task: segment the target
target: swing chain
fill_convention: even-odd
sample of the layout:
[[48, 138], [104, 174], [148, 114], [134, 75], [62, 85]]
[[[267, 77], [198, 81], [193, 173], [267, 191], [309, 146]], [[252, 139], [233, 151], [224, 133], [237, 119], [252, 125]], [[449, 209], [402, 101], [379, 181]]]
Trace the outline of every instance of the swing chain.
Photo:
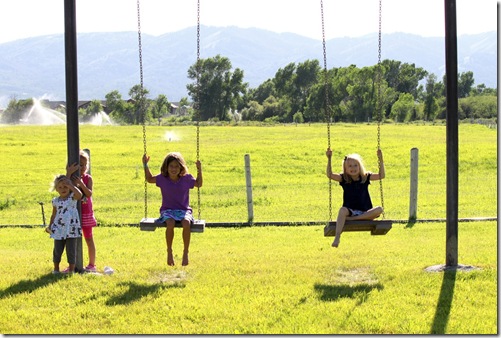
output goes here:
[[[197, 101], [194, 106], [197, 118], [196, 123], [196, 158], [199, 162], [200, 154], [200, 111], [199, 107], [200, 95], [200, 0], [197, 0], [197, 58], [196, 62], [197, 76], [196, 92]], [[201, 220], [201, 200], [200, 187], [197, 187], [197, 201], [198, 219]]]
[[[324, 11], [323, 0], [320, 1], [321, 15], [322, 41], [323, 47], [323, 57], [324, 67], [323, 71], [324, 79], [324, 106], [325, 114], [327, 122], [327, 140], [328, 138], [327, 146], [329, 150], [331, 147], [331, 132], [330, 128], [331, 122], [331, 112], [328, 91], [328, 84], [329, 86], [328, 77], [327, 60], [326, 41], [325, 34]], [[330, 178], [328, 180], [329, 202], [329, 221], [332, 221], [332, 182]]]
[[[381, 136], [382, 106], [381, 93], [382, 71], [381, 62], [382, 30], [382, 0], [379, 0], [379, 18], [378, 41], [378, 52], [377, 75], [377, 81], [378, 85], [376, 102], [377, 116], [377, 149], [380, 150]], [[385, 213], [383, 191], [383, 183], [381, 179], [379, 181], [381, 204], [383, 210], [382, 217], [384, 220]], [[378, 156], [378, 168], [381, 172], [381, 161]]]
[[[139, 110], [138, 114], [141, 118], [142, 122], [143, 144], [144, 155], [148, 154], [147, 153], [146, 130], [146, 118], [144, 90], [143, 62], [142, 53], [141, 31], [140, 8], [140, 0], [137, 0], [137, 19], [139, 60], [140, 70], [140, 84], [141, 96], [139, 104]], [[198, 0], [197, 3], [197, 100], [194, 104], [194, 107], [197, 118], [196, 125], [196, 159], [199, 160], [200, 156], [200, 132], [199, 128], [200, 118], [199, 104], [200, 82], [200, 71], [199, 67], [200, 55], [200, 0]], [[144, 184], [144, 217], [147, 218], [148, 211], [147, 202], [148, 198], [147, 187], [147, 182], [145, 179]], [[198, 218], [199, 220], [201, 215], [200, 200], [200, 188], [197, 189], [198, 201]]]
[[[139, 63], [140, 69], [140, 85], [141, 95], [144, 95], [143, 84], [143, 79], [144, 79], [143, 75], [142, 48], [141, 31], [140, 8], [140, 0], [137, 0], [137, 14], [138, 36]], [[141, 101], [139, 103], [139, 113], [141, 118], [142, 124], [143, 141], [143, 145], [144, 155], [148, 154], [147, 153], [146, 132], [145, 118], [144, 99], [145, 98], [141, 97]], [[148, 197], [147, 186], [147, 182], [148, 181], [144, 180], [144, 217], [146, 218], [148, 213], [147, 210], [147, 201]]]

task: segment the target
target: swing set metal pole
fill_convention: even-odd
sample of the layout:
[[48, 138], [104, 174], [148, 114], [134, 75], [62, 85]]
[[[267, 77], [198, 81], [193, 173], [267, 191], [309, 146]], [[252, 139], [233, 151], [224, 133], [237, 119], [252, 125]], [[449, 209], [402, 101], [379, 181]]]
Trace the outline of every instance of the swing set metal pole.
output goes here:
[[[66, 110], [67, 142], [68, 164], [75, 163], [79, 163], [79, 135], [78, 112], [78, 105], [77, 50], [76, 19], [76, 15], [75, 0], [64, 0], [64, 7], [65, 33], [65, 65], [66, 87]], [[77, 248], [75, 272], [83, 272], [83, 258], [82, 239], [80, 236], [77, 240]], [[81, 204], [79, 201], [78, 206], [80, 216]], [[79, 170], [75, 174], [80, 175]]]
[[457, 88], [458, 78], [457, 73], [458, 69], [457, 60], [457, 38], [456, 15], [456, 0], [444, 0], [445, 8], [445, 35], [446, 79], [446, 140], [447, 148], [446, 152], [447, 156], [446, 167], [447, 174], [446, 178], [447, 194], [446, 212], [447, 216], [446, 229], [446, 266], [451, 267], [458, 267], [458, 95]]

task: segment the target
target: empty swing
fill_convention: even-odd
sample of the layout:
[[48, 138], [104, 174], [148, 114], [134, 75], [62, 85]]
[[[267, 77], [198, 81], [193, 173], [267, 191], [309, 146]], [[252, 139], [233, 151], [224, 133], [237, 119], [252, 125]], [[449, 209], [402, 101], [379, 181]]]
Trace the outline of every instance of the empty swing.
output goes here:
[[[346, 220], [342, 232], [361, 232], [370, 231], [371, 235], [385, 235], [392, 227], [392, 221], [384, 220], [384, 205], [382, 180], [379, 180], [380, 186], [381, 205], [383, 209], [383, 220]], [[329, 103], [328, 86], [328, 78], [325, 34], [324, 23], [324, 18], [323, 1], [321, 0], [321, 16], [322, 24], [323, 46], [324, 70], [324, 82], [325, 102], [324, 107], [327, 120], [327, 127], [328, 149], [331, 145], [330, 136], [331, 112]], [[380, 140], [381, 108], [381, 59], [381, 0], [379, 0], [379, 28], [378, 51], [378, 60], [377, 77], [378, 89], [376, 101], [377, 119], [377, 149], [380, 150]], [[329, 220], [324, 229], [324, 236], [336, 236], [336, 222], [332, 220], [332, 182], [329, 178]], [[378, 165], [380, 171], [381, 164], [378, 158]]]
[[[145, 118], [146, 114], [144, 105], [143, 76], [142, 53], [140, 21], [140, 0], [137, 0], [138, 33], [139, 58], [140, 70], [141, 101], [139, 106], [142, 119], [143, 137], [144, 154], [147, 155], [146, 130]], [[144, 186], [144, 218], [142, 218], [139, 224], [141, 231], [154, 231], [159, 227], [166, 227], [166, 223], [156, 222], [157, 218], [148, 218], [147, 198], [147, 186], [148, 182], [145, 179]], [[193, 221], [190, 226], [191, 232], [202, 233], [205, 229], [205, 220], [200, 219], [201, 210], [200, 205], [200, 188], [197, 186], [197, 202], [198, 218]], [[200, 152], [199, 148], [200, 142], [200, 130], [199, 126], [200, 122], [200, 113], [198, 107], [198, 102], [193, 105], [197, 116], [196, 125], [196, 157], [198, 162]], [[197, 31], [197, 65], [198, 65], [200, 57], [200, 9], [199, 0], [198, 0]], [[181, 222], [176, 220], [175, 227], [181, 227]], [[199, 74], [197, 74], [197, 91], [199, 87]], [[197, 67], [197, 73], [199, 68]]]

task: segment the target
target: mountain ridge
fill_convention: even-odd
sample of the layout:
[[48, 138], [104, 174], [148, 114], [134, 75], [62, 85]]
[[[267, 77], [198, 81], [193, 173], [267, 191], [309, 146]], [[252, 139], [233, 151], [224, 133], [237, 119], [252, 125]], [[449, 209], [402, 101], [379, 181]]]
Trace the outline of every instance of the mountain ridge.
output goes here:
[[[298, 63], [310, 59], [318, 59], [323, 67], [323, 56], [322, 41], [290, 33], [277, 33], [255, 28], [220, 27], [202, 26], [200, 32], [200, 58], [208, 58], [219, 54], [230, 59], [233, 69], [238, 68], [244, 70], [244, 79], [252, 89], [271, 77], [280, 69], [292, 62]], [[8, 98], [46, 97], [52, 100], [65, 100], [64, 34], [55, 34], [0, 43], [0, 104]], [[119, 32], [115, 33], [79, 33], [77, 37], [77, 50], [79, 99], [101, 99], [112, 90], [117, 90], [126, 98], [131, 87], [140, 82], [137, 32]], [[187, 96], [186, 86], [190, 81], [187, 77], [187, 70], [196, 60], [196, 26], [157, 36], [142, 34], [143, 83], [152, 98], [164, 93], [171, 102]], [[445, 69], [445, 43], [442, 37], [425, 37], [404, 33], [382, 34], [381, 60], [390, 59], [413, 64], [435, 74], [441, 80]], [[497, 88], [497, 31], [479, 34], [458, 36], [458, 72], [473, 71], [476, 85], [483, 83], [488, 87]], [[328, 68], [349, 66], [354, 63], [358, 68], [377, 64], [378, 34], [374, 33], [360, 37], [333, 38], [326, 42]]]

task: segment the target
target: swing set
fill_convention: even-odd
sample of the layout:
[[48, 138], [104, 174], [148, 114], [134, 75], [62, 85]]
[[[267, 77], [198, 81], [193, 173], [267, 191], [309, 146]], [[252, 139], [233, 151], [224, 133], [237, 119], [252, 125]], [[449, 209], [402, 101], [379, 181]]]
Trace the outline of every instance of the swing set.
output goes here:
[[[385, 235], [392, 227], [392, 221], [384, 220], [370, 220], [346, 221], [342, 232], [359, 232], [370, 231], [372, 235]], [[327, 121], [327, 128], [328, 148], [330, 148], [331, 141], [330, 139], [331, 113], [328, 94], [328, 80], [327, 61], [326, 44], [324, 24], [324, 11], [323, 0], [320, 1], [323, 45], [325, 100], [324, 108]], [[379, 0], [379, 37], [377, 77], [378, 89], [376, 102], [377, 118], [377, 149], [380, 149], [380, 142], [381, 106], [380, 102], [381, 86], [381, 0]], [[144, 218], [140, 221], [139, 226], [142, 231], [154, 231], [159, 227], [166, 227], [166, 223], [157, 223], [155, 218], [147, 218], [148, 209], [147, 183], [145, 179], [144, 186]], [[335, 236], [336, 228], [336, 222], [332, 222], [332, 183], [329, 178], [329, 220], [324, 229], [324, 236]], [[141, 95], [144, 95], [143, 90], [143, 76], [140, 11], [140, 0], [137, 0], [138, 36], [139, 54]], [[198, 216], [191, 225], [191, 232], [204, 232], [206, 221], [201, 219], [200, 196], [200, 189], [197, 187], [197, 194]], [[199, 102], [195, 102], [194, 107], [197, 118], [196, 123], [196, 150], [197, 160], [199, 160], [200, 136], [200, 119]], [[144, 154], [147, 154], [146, 130], [145, 119], [146, 114], [144, 106], [144, 97], [141, 98], [140, 107], [142, 119], [143, 137]], [[200, 0], [197, 0], [197, 65], [199, 64], [200, 58]], [[380, 186], [381, 202], [383, 209], [383, 219], [384, 217], [384, 206], [382, 180], [380, 180]], [[197, 90], [199, 90], [200, 84], [200, 78], [199, 67], [197, 67]], [[181, 223], [177, 221], [175, 227], [181, 227]], [[381, 169], [381, 164], [378, 159], [378, 165]], [[265, 224], [273, 224], [268, 222]]]
[[[147, 218], [148, 211], [147, 204], [148, 199], [147, 188], [147, 182], [145, 179], [144, 186], [144, 218], [139, 222], [140, 230], [145, 231], [155, 231], [157, 227], [166, 227], [166, 223], [162, 223], [156, 222], [156, 218]], [[140, 7], [140, 0], [137, 0], [138, 37], [140, 72], [140, 79], [141, 95], [144, 95], [143, 88], [143, 74], [142, 55], [141, 32]], [[204, 232], [205, 226], [205, 220], [201, 220], [200, 195], [200, 188], [197, 186], [197, 202], [198, 218], [194, 220], [190, 226], [191, 232], [201, 233]], [[198, 162], [200, 155], [200, 114], [198, 102], [195, 102], [194, 107], [197, 118], [196, 123], [196, 157]], [[147, 155], [146, 128], [146, 111], [144, 107], [144, 97], [142, 97], [140, 105], [143, 133], [143, 142], [144, 154]], [[199, 64], [200, 58], [200, 0], [197, 0], [197, 65]], [[197, 91], [199, 90], [200, 74], [197, 66]], [[181, 227], [181, 222], [176, 220], [175, 227]]]
[[[346, 220], [342, 232], [359, 232], [370, 231], [372, 235], [385, 235], [392, 227], [392, 221], [384, 220], [384, 204], [382, 180], [379, 180], [380, 186], [380, 193], [381, 203], [383, 210], [383, 220]], [[382, 0], [379, 0], [379, 19], [378, 42], [378, 52], [377, 75], [376, 81], [377, 83], [376, 109], [377, 115], [377, 149], [380, 150], [380, 142], [382, 114], [381, 95], [381, 79], [382, 75], [381, 64], [381, 40], [382, 4]], [[328, 75], [327, 62], [326, 43], [324, 23], [324, 17], [323, 0], [321, 0], [321, 16], [323, 49], [324, 73], [324, 106], [327, 123], [327, 130], [328, 148], [331, 148], [331, 134], [330, 129], [332, 116], [329, 102], [328, 87]], [[329, 178], [329, 221], [324, 229], [324, 236], [335, 236], [336, 232], [336, 222], [332, 220], [332, 182]], [[381, 163], [378, 157], [378, 168], [381, 169]]]
[[[447, 169], [447, 178], [446, 182], [447, 194], [446, 245], [446, 263], [441, 271], [462, 268], [458, 263], [458, 127], [457, 61], [458, 57], [457, 51], [456, 10], [455, 0], [444, 0], [445, 10], [445, 42], [446, 58], [445, 62], [447, 87], [446, 94], [446, 101], [447, 113], [446, 117]], [[66, 82], [67, 126], [68, 163], [78, 162], [79, 157], [78, 101], [76, 44], [77, 39], [76, 28], [76, 12], [74, 0], [64, 0], [65, 33], [65, 72]], [[77, 242], [77, 249], [76, 272], [82, 271], [82, 252], [81, 237]], [[377, 232], [378, 223], [380, 228], [386, 221], [370, 221], [369, 224], [376, 224], [371, 231]], [[349, 231], [356, 228], [354, 222], [350, 222], [343, 231]], [[360, 227], [354, 231], [367, 231], [368, 229]], [[145, 214], [147, 214], [147, 205], [145, 201]], [[334, 223], [328, 222], [327, 228]], [[199, 141], [197, 133], [197, 147]], [[145, 139], [145, 127], [143, 135]], [[387, 223], [387, 227], [392, 225]]]

